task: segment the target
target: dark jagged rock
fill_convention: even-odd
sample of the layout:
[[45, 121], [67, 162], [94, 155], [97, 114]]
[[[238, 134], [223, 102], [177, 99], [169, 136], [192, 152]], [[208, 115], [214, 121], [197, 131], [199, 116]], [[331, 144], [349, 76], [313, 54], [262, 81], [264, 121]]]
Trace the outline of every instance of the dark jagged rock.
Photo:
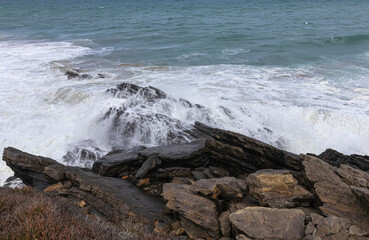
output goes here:
[[[220, 175], [224, 177], [228, 175], [238, 177], [265, 168], [298, 170], [302, 168], [301, 165], [302, 159], [298, 156], [278, 149], [274, 147], [245, 136], [228, 131], [208, 127], [196, 122], [194, 131], [203, 138], [189, 143], [175, 144], [148, 148], [144, 150], [113, 152], [95, 162], [92, 169], [99, 174], [113, 177], [124, 176], [134, 176], [133, 180], [135, 182], [142, 178], [150, 178], [155, 194], [160, 194], [162, 185], [174, 177], [187, 177], [193, 180], [208, 178], [213, 178]], [[180, 171], [173, 171], [172, 167], [184, 168], [190, 170], [192, 175], [185, 175]]]
[[92, 79], [92, 76], [88, 74], [80, 74], [76, 71], [67, 71], [66, 70], [65, 75], [67, 75], [68, 79], [72, 79], [76, 78], [83, 79]]
[[142, 87], [134, 84], [126, 83], [121, 83], [114, 88], [108, 89], [106, 92], [111, 94], [116, 97], [123, 98], [125, 98], [129, 96], [138, 94], [139, 95], [143, 97], [146, 101], [151, 102], [152, 102], [157, 99], [162, 99], [167, 98], [167, 94], [164, 92], [156, 88], [150, 86], [146, 87]]
[[83, 200], [92, 209], [111, 220], [117, 221], [131, 217], [135, 221], [142, 221], [152, 225], [157, 219], [165, 219], [164, 214], [164, 201], [149, 195], [145, 192], [139, 189], [131, 183], [125, 180], [114, 178], [100, 176], [92, 172], [78, 168], [65, 166], [51, 159], [32, 155], [13, 148], [4, 148], [3, 159], [14, 172], [16, 176], [22, 179], [24, 183], [38, 189], [42, 190], [54, 183], [61, 183], [67, 187], [63, 189], [62, 193], [72, 199]]
[[279, 149], [255, 139], [233, 132], [215, 128], [212, 128], [198, 122], [196, 122], [195, 127], [197, 130], [203, 133], [203, 135], [207, 135], [214, 140], [208, 142], [210, 148], [214, 150], [209, 153], [212, 158], [219, 159], [223, 158], [225, 162], [232, 159], [237, 165], [248, 167], [250, 170], [245, 172], [253, 172], [257, 170], [269, 168], [273, 169], [280, 168], [284, 168], [296, 170], [301, 170], [302, 168], [301, 164], [302, 160], [299, 156]]
[[317, 157], [325, 161], [334, 166], [338, 167], [342, 164], [346, 164], [354, 166], [364, 171], [369, 171], [369, 156], [363, 156], [354, 154], [352, 155], [345, 155], [336, 151], [332, 149], [328, 149], [321, 154]]
[[68, 79], [78, 78], [79, 76], [79, 74], [75, 72], [71, 71], [67, 71], [66, 73], [65, 71], [65, 75], [67, 75]]

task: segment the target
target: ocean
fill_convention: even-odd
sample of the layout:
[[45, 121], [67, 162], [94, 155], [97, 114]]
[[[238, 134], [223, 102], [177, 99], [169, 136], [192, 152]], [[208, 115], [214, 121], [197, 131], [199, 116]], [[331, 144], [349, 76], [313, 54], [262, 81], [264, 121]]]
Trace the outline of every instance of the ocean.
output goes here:
[[[0, 150], [9, 145], [34, 154], [50, 157], [62, 162], [65, 154], [76, 146], [85, 146], [105, 153], [116, 147], [130, 147], [140, 145], [152, 146], [169, 143], [165, 137], [169, 131], [175, 132], [177, 126], [141, 117], [163, 115], [188, 126], [196, 121], [241, 133], [294, 153], [320, 153], [329, 147], [347, 154], [369, 154], [369, 1], [317, 0], [308, 1], [296, 0], [200, 0], [107, 0], [103, 1], [65, 0], [52, 1], [42, 0], [0, 0]], [[122, 126], [136, 126], [136, 131], [128, 133], [111, 128], [111, 121], [102, 119], [110, 107], [119, 107], [125, 101], [131, 102], [138, 99], [121, 99], [105, 94], [106, 90], [123, 82], [159, 88], [171, 96], [168, 100], [152, 105], [140, 102], [129, 109], [129, 113], [122, 121]], [[0, 185], [13, 173], [0, 162]], [[69, 78], [65, 74], [68, 70], [90, 75], [91, 79]], [[194, 109], [184, 108], [177, 99], [184, 99], [204, 107]]]

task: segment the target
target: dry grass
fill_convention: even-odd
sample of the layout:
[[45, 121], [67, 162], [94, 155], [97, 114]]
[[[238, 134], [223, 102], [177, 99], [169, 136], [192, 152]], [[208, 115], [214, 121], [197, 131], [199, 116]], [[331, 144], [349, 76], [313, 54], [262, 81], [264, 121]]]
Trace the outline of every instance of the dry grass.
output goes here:
[[64, 199], [60, 198], [50, 197], [40, 193], [33, 192], [31, 188], [14, 189], [0, 188], [0, 240], [21, 240], [47, 240], [102, 239], [107, 239], [111, 240], [120, 239], [161, 239], [160, 237], [148, 234], [141, 233], [134, 231], [134, 226], [129, 223], [124, 223], [118, 228], [94, 217], [89, 217], [82, 213], [78, 207], [70, 205], [70, 203]]

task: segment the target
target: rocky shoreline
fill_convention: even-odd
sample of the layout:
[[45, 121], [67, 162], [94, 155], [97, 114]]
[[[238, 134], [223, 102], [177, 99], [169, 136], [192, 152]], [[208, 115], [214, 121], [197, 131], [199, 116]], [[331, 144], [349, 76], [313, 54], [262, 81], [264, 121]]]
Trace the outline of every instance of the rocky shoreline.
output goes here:
[[[92, 169], [66, 166], [52, 159], [29, 154], [10, 147], [4, 149], [3, 159], [7, 164], [22, 181], [36, 190], [52, 196], [65, 198], [84, 209], [86, 214], [98, 216], [115, 224], [128, 219], [145, 224], [146, 230], [173, 239], [289, 239], [293, 240], [300, 239], [310, 240], [315, 239], [369, 239], [369, 157], [356, 155], [347, 156], [330, 149], [318, 156], [290, 153], [241, 134], [206, 126], [196, 121], [190, 130], [181, 129], [178, 122], [180, 136], [168, 134], [169, 144], [156, 147], [137, 146], [129, 149], [117, 149], [93, 162]], [[130, 84], [122, 84], [114, 90], [109, 90], [110, 94], [121, 95], [129, 92], [143, 95], [149, 103], [166, 97], [165, 93], [152, 87], [144, 88]], [[108, 110], [107, 116], [114, 114], [116, 119], [125, 115], [125, 108]], [[171, 120], [158, 116], [162, 121], [174, 124]], [[184, 101], [190, 107], [200, 107]]]

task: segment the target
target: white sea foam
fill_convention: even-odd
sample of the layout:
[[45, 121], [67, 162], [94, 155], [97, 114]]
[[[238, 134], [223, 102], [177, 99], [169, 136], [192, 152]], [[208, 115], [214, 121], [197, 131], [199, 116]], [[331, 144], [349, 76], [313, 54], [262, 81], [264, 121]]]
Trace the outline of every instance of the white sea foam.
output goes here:
[[[112, 148], [111, 123], [100, 120], [110, 107], [119, 107], [126, 101], [135, 102], [131, 99], [120, 99], [104, 94], [105, 90], [123, 81], [145, 86], [150, 85], [161, 89], [176, 99], [183, 98], [206, 107], [204, 108], [188, 108], [179, 101], [168, 99], [152, 105], [143, 103], [137, 104], [128, 111], [134, 111], [131, 117], [147, 114], [158, 113], [183, 122], [185, 126], [197, 120], [213, 126], [236, 131], [296, 153], [305, 152], [319, 153], [328, 148], [333, 148], [345, 153], [369, 154], [369, 89], [357, 82], [367, 78], [366, 72], [357, 65], [352, 72], [352, 67], [338, 68], [336, 64], [329, 66], [306, 66], [293, 68], [283, 67], [263, 67], [239, 65], [221, 65], [190, 67], [169, 67], [125, 66], [110, 69], [112, 78], [75, 79], [68, 80], [63, 71], [73, 68], [75, 62], [84, 62], [88, 54], [103, 54], [65, 42], [43, 42], [1, 41], [0, 46], [0, 114], [0, 149], [10, 145], [28, 152], [54, 158], [61, 161], [64, 154], [79, 143], [91, 139], [102, 151], [108, 151]], [[146, 121], [141, 126], [154, 132], [149, 139], [143, 139], [142, 133], [129, 136], [116, 135], [112, 138], [126, 137], [123, 142], [131, 141], [136, 144], [154, 145], [163, 143], [163, 137], [168, 133], [168, 126], [159, 121]], [[12, 173], [1, 160], [0, 165], [0, 184]]]
[[[184, 67], [173, 67], [165, 72], [145, 72], [130, 79], [131, 82], [146, 85], [152, 85], [164, 90], [173, 96], [185, 98], [193, 102], [202, 104], [212, 110], [211, 119], [208, 124], [240, 132], [296, 153], [305, 152], [319, 153], [328, 148], [333, 148], [348, 154], [353, 153], [368, 154], [369, 144], [369, 95], [362, 93], [369, 90], [365, 88], [355, 88], [335, 83], [335, 75], [321, 73], [319, 67], [289, 68], [222, 65], [216, 66]], [[174, 118], [183, 119], [184, 112], [174, 112]], [[230, 114], [225, 114], [220, 105], [230, 110]], [[346, 81], [355, 81], [355, 75], [353, 79], [346, 78]]]
[[[76, 82], [70, 81], [60, 72], [55, 70], [52, 63], [56, 61], [67, 61], [83, 55], [92, 53], [91, 49], [73, 45], [67, 42], [40, 42], [18, 41], [1, 41], [0, 46], [0, 89], [1, 93], [0, 98], [0, 149], [11, 146], [36, 154], [52, 157], [60, 160], [65, 153], [67, 146], [80, 132], [83, 136], [84, 123], [88, 122], [91, 117], [91, 109], [71, 104], [84, 101], [86, 106], [93, 100], [88, 87], [81, 90]], [[0, 184], [12, 173], [1, 160], [0, 165]]]

